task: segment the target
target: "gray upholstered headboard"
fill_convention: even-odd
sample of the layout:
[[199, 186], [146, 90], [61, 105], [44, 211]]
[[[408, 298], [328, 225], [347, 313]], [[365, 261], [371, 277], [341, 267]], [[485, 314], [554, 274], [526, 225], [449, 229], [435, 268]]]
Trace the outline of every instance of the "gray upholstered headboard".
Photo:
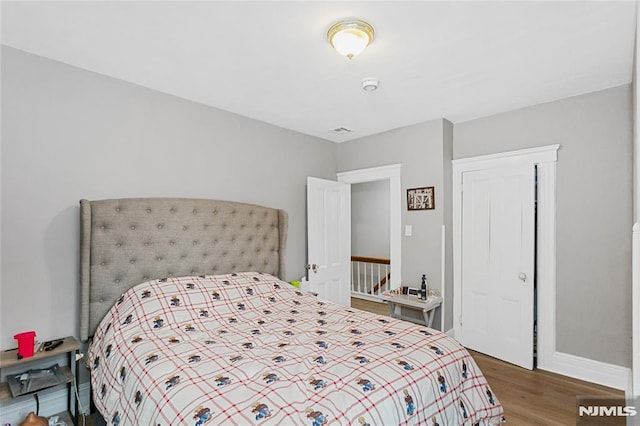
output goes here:
[[84, 342], [92, 335], [100, 321], [121, 294], [136, 284], [158, 278], [251, 271], [268, 273], [284, 279], [284, 263], [288, 216], [283, 210], [235, 202], [198, 199], [164, 198], [130, 198], [92, 201], [80, 200], [81, 226], [81, 312], [80, 337]]

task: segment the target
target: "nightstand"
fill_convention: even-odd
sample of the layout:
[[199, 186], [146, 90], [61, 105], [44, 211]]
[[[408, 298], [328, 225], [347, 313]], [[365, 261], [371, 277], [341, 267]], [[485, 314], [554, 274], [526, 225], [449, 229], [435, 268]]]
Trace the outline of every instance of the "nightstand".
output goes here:
[[[35, 352], [32, 357], [17, 359], [17, 349], [9, 350], [0, 352], [0, 369], [5, 369], [10, 368], [12, 372], [6, 379], [6, 381], [0, 382], [0, 402], [5, 403], [14, 399], [22, 398], [26, 395], [32, 395], [40, 391], [54, 387], [67, 385], [68, 397], [67, 411], [60, 413], [47, 415], [46, 418], [56, 414], [63, 421], [70, 425], [77, 424], [78, 414], [78, 405], [75, 399], [74, 382], [77, 390], [78, 384], [78, 362], [77, 355], [79, 352], [80, 346], [77, 340], [73, 337], [65, 337], [61, 345], [50, 351], [44, 351]], [[54, 364], [54, 357], [68, 354], [68, 366], [61, 366], [57, 375], [62, 382], [52, 385], [37, 386], [33, 388], [14, 398], [11, 391], [8, 377], [33, 368], [33, 364], [42, 364], [45, 360], [50, 359]]]
[[425, 324], [429, 327], [432, 327], [435, 309], [441, 305], [443, 299], [440, 297], [435, 297], [422, 300], [418, 297], [412, 295], [394, 294], [387, 294], [383, 293], [380, 298], [388, 303], [390, 316], [398, 319], [411, 320], [408, 318], [404, 317], [400, 314], [396, 313], [396, 307], [398, 306], [404, 308], [421, 311], [423, 315]]

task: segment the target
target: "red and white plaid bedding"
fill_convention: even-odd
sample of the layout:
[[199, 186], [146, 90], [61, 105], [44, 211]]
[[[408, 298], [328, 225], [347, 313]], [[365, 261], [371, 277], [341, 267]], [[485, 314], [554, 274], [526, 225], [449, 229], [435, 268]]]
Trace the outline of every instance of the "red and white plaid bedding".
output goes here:
[[503, 410], [469, 353], [454, 340], [436, 330], [323, 301], [267, 274], [240, 273], [236, 274], [156, 280], [138, 285], [123, 295], [102, 321], [95, 334], [88, 356], [95, 404], [110, 425], [189, 425], [219, 424], [346, 425], [484, 425], [501, 423]]

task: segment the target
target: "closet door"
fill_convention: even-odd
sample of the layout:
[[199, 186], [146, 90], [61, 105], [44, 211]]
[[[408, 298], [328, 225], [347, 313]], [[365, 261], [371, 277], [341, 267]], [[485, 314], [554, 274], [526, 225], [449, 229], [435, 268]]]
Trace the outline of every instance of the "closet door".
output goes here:
[[534, 312], [535, 194], [535, 167], [530, 164], [469, 171], [462, 173], [461, 252], [461, 309], [459, 333], [455, 336], [466, 347], [529, 369], [533, 369]]

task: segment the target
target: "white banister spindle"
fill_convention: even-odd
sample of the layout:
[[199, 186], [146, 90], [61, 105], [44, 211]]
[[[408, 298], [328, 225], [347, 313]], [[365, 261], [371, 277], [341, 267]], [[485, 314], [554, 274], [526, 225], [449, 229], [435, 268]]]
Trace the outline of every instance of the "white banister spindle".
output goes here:
[[367, 276], [367, 272], [366, 263], [363, 268], [364, 274], [363, 278], [365, 285], [365, 293], [369, 293], [368, 282]]
[[381, 293], [390, 288], [390, 264], [388, 259], [353, 256], [351, 264], [351, 290], [353, 296], [375, 300], [377, 300]]

